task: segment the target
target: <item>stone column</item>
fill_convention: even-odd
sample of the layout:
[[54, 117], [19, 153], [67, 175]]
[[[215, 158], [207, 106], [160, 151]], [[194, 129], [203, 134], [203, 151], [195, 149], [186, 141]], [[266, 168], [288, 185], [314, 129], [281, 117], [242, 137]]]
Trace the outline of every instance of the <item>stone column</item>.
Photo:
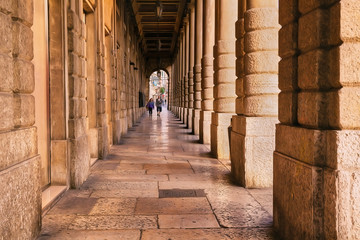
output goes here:
[[235, 71], [235, 23], [237, 20], [238, 0], [229, 0], [223, 1], [217, 0], [217, 5], [216, 9], [218, 18], [215, 31], [217, 32], [215, 42], [216, 45], [214, 67], [215, 72], [214, 79], [215, 86], [214, 87], [214, 113], [212, 114], [211, 133], [211, 151], [220, 159], [230, 159], [229, 143], [228, 128], [231, 122], [231, 118], [235, 111], [235, 82], [236, 78]]
[[196, 0], [195, 17], [195, 65], [193, 69], [194, 77], [194, 84], [195, 88], [194, 93], [194, 100], [193, 123], [193, 133], [197, 135], [199, 134], [200, 126], [199, 126], [201, 106], [201, 64], [202, 52], [203, 22], [203, 0]]
[[194, 51], [195, 47], [195, 7], [193, 3], [191, 6], [190, 4], [190, 36], [189, 63], [188, 77], [189, 87], [189, 95], [188, 100], [189, 98], [188, 113], [188, 127], [189, 129], [193, 129], [193, 121], [194, 101], [194, 80], [193, 75], [194, 61], [195, 55]]
[[238, 183], [245, 187], [268, 187], [272, 186], [273, 178], [273, 169], [272, 156], [275, 146], [275, 125], [278, 120], [278, 63], [279, 59], [278, 54], [278, 29], [279, 31], [277, 0], [260, 1], [256, 0], [248, 0], [246, 9], [244, 0], [239, 13], [237, 37], [237, 74], [238, 78], [236, 84], [237, 93], [236, 110], [237, 115], [232, 118], [231, 152], [232, 174]]
[[188, 14], [187, 16], [184, 20], [185, 26], [185, 36], [184, 41], [185, 39], [184, 56], [184, 104], [183, 121], [186, 126], [188, 124], [187, 119], [188, 121], [188, 97], [189, 85], [188, 81], [189, 63], [189, 44], [190, 40], [189, 35], [190, 31], [189, 16]]
[[279, 98], [279, 121], [276, 130], [276, 149], [274, 155], [274, 225], [282, 238], [301, 239], [359, 239], [360, 233], [359, 223], [360, 217], [359, 197], [360, 193], [360, 130], [360, 87], [360, 66], [359, 62], [360, 46], [359, 36], [360, 28], [358, 20], [360, 4], [356, 1], [328, 1], [321, 3], [296, 0], [290, 2], [280, 1], [280, 23], [282, 27], [279, 34], [279, 54], [282, 59], [279, 65], [279, 86], [281, 90]]
[[213, 54], [213, 49], [215, 41], [215, 0], [203, 0], [203, 43], [202, 50], [203, 48], [202, 59], [202, 72], [201, 93], [202, 97], [200, 119], [200, 142], [206, 144], [210, 144], [211, 136], [211, 117], [213, 109], [213, 88], [214, 84], [213, 77], [214, 73], [213, 68], [214, 55]]
[[184, 60], [183, 62], [184, 54], [184, 40], [183, 42], [184, 36], [184, 29], [181, 30], [180, 39], [180, 52], [179, 50], [180, 58], [180, 70], [179, 74], [180, 88], [180, 103], [179, 105], [180, 109], [179, 116], [181, 121], [183, 120], [183, 116], [184, 100], [184, 83], [183, 79], [184, 73]]

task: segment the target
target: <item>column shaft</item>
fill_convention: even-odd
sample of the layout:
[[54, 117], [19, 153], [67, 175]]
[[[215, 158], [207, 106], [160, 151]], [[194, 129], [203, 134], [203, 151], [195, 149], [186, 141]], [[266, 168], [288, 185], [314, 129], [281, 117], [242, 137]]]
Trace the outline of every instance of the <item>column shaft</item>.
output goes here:
[[228, 127], [230, 126], [231, 118], [235, 110], [235, 82], [236, 78], [235, 71], [235, 23], [237, 20], [237, 12], [238, 0], [231, 0], [223, 1], [217, 0], [216, 15], [218, 19], [215, 30], [216, 34], [215, 45], [216, 43], [214, 67], [215, 74], [214, 75], [214, 112], [212, 115], [211, 132], [211, 150], [219, 159], [229, 159], [230, 157]]
[[202, 97], [200, 119], [200, 141], [205, 144], [210, 144], [211, 136], [211, 116], [213, 109], [213, 85], [214, 87], [213, 77], [214, 73], [213, 68], [214, 55], [213, 54], [213, 49], [215, 42], [215, 0], [204, 0], [203, 5], [203, 44], [202, 67], [202, 80], [201, 85], [202, 89], [201, 93]]
[[195, 58], [195, 51], [194, 53], [195, 47], [195, 9], [194, 5], [191, 5], [190, 8], [190, 47], [189, 52], [190, 50], [189, 57], [189, 67], [188, 74], [189, 88], [189, 92], [188, 101], [189, 99], [188, 108], [188, 127], [189, 129], [193, 129], [193, 121], [194, 101], [194, 75], [193, 71]]
[[[239, 14], [237, 38], [238, 38], [237, 61], [237, 92], [236, 113], [239, 115], [232, 117], [232, 124], [231, 147], [232, 174], [237, 181], [244, 187], [268, 187], [272, 186], [273, 173], [272, 154], [275, 147], [275, 124], [277, 123], [278, 101], [278, 34], [279, 26], [277, 22], [278, 16], [278, 10], [276, 6], [277, 0], [263, 1], [250, 1], [246, 11]], [[241, 11], [245, 9], [244, 2]]]
[[195, 17], [195, 64], [193, 69], [194, 75], [194, 83], [195, 89], [194, 94], [194, 98], [193, 125], [193, 130], [194, 134], [199, 134], [199, 123], [200, 119], [201, 101], [201, 68], [202, 48], [203, 26], [203, 0], [196, 0]]

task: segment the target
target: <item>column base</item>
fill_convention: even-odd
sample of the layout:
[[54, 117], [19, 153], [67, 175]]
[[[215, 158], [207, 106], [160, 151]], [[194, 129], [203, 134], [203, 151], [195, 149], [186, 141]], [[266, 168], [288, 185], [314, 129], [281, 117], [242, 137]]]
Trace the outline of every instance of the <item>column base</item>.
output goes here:
[[188, 108], [184, 108], [183, 111], [183, 122], [187, 127], [188, 121]]
[[192, 109], [188, 109], [188, 126], [187, 124], [188, 129], [193, 129], [193, 109], [191, 108]]
[[273, 153], [275, 149], [275, 127], [278, 122], [277, 117], [255, 117], [233, 116], [232, 121], [231, 144], [231, 172], [234, 180], [242, 186], [248, 188], [254, 188], [271, 187], [273, 183]]
[[213, 111], [201, 111], [200, 114], [200, 121], [199, 125], [200, 127], [199, 131], [200, 142], [204, 144], [210, 144], [211, 140], [211, 120]]
[[211, 152], [219, 159], [230, 159], [229, 138], [229, 134], [228, 134], [230, 123], [231, 125], [231, 119], [233, 115], [233, 113], [212, 113], [211, 134]]
[[199, 135], [200, 129], [199, 120], [200, 122], [200, 111], [202, 110], [198, 109], [194, 109], [193, 112], [193, 132], [195, 135]]

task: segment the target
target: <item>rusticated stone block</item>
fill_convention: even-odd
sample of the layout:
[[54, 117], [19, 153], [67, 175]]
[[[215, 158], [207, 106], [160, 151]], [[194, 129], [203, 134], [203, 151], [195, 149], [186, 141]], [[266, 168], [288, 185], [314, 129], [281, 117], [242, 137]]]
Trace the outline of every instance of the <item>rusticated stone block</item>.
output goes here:
[[329, 119], [330, 117], [328, 113], [328, 108], [330, 105], [333, 109], [335, 102], [329, 97], [329, 93], [323, 92], [299, 92], [298, 95], [298, 111], [297, 113], [298, 121], [300, 124], [314, 128], [327, 128], [329, 125]]
[[233, 116], [232, 119], [232, 131], [240, 134], [246, 136], [250, 136], [254, 137], [259, 136], [267, 136], [267, 137], [276, 135], [275, 134], [275, 127], [278, 122], [277, 118], [275, 117], [253, 117], [237, 116]]
[[360, 130], [340, 130], [342, 131], [335, 130], [327, 131], [327, 154], [326, 158], [327, 162], [327, 166], [334, 169], [345, 170], [350, 171], [355, 168], [360, 170]]
[[317, 167], [305, 164], [294, 159], [281, 154], [275, 151], [274, 156], [274, 226], [281, 238], [298, 240], [309, 239], [322, 239], [324, 234], [322, 225], [323, 221], [323, 170]]
[[333, 74], [332, 69], [339, 65], [333, 64], [336, 66], [331, 66], [330, 63], [331, 63], [328, 51], [324, 50], [318, 49], [311, 51], [299, 56], [298, 61], [298, 86], [302, 89], [316, 90], [317, 89], [327, 89], [331, 87], [331, 82], [335, 82], [330, 79], [337, 76]]
[[272, 186], [273, 169], [272, 158], [272, 154], [274, 150], [274, 137], [261, 137], [263, 136], [250, 137], [241, 135], [231, 131], [231, 168], [232, 174], [239, 182], [243, 186], [249, 188], [255, 188], [268, 187]]
[[68, 64], [68, 69], [69, 75], [73, 74], [78, 76], [81, 71], [81, 63], [79, 57], [75, 53], [71, 52], [70, 52], [68, 56], [69, 61]]
[[332, 84], [336, 86], [343, 85], [355, 84], [360, 82], [360, 64], [357, 53], [360, 51], [360, 43], [350, 42], [351, 43], [346, 42], [337, 48], [334, 48], [331, 52], [331, 60], [337, 62], [333, 62], [332, 65], [339, 66], [339, 72], [340, 76], [339, 79], [333, 78], [338, 81]]
[[69, 122], [69, 137], [72, 139], [76, 139], [85, 135], [86, 135], [86, 128], [87, 130], [86, 122], [83, 118], [79, 118], [77, 119], [71, 119], [67, 122]]
[[31, 26], [33, 23], [34, 6], [33, 1], [35, 0], [12, 0], [13, 12], [13, 17], [20, 19], [24, 22], [26, 22], [26, 25]]
[[13, 54], [19, 58], [27, 60], [32, 60], [34, 55], [33, 52], [33, 33], [31, 29], [25, 25], [17, 21], [13, 23], [13, 32], [14, 30], [13, 37], [14, 35], [13, 44]]
[[318, 48], [327, 46], [328, 40], [327, 36], [329, 31], [329, 10], [317, 9], [299, 18], [298, 45], [299, 49], [304, 52]]
[[321, 166], [325, 164], [326, 150], [326, 136], [324, 131], [302, 128], [298, 127], [294, 127], [278, 124], [276, 128], [276, 151], [283, 154], [291, 157], [308, 164]]
[[294, 22], [298, 14], [298, 0], [279, 0], [279, 23], [283, 26], [290, 23], [290, 22]]
[[244, 114], [248, 116], [277, 116], [278, 114], [278, 98], [277, 94], [263, 94], [265, 95], [260, 95], [246, 96], [244, 99]]
[[296, 23], [291, 23], [282, 27], [279, 32], [279, 56], [282, 58], [286, 58], [288, 57], [293, 56], [297, 53], [298, 41], [298, 24]]
[[239, 77], [243, 77], [245, 74], [244, 63], [245, 65], [244, 61], [244, 57], [238, 57], [236, 60], [236, 76]]
[[298, 61], [298, 57], [289, 57], [291, 58], [282, 59], [279, 63], [279, 88], [283, 91], [293, 91], [298, 89], [297, 80]]
[[265, 51], [261, 52], [257, 52], [249, 53], [245, 55], [245, 70], [246, 74], [265, 73], [278, 73], [278, 63], [280, 59], [277, 54], [277, 51]]
[[281, 123], [290, 124], [292, 125], [297, 123], [297, 101], [298, 101], [297, 97], [297, 93], [291, 92], [281, 92], [279, 95], [279, 109], [278, 111], [279, 115], [279, 120]]
[[340, 1], [338, 0], [299, 0], [299, 9], [300, 13], [304, 14], [313, 10], [321, 7], [325, 7], [329, 6], [335, 2]]
[[238, 97], [240, 97], [244, 96], [244, 79], [242, 78], [237, 78], [235, 83], [236, 87], [236, 93]]
[[20, 94], [15, 94], [14, 97], [14, 105], [13, 103], [14, 109], [14, 123], [15, 127], [25, 127], [32, 126], [35, 122], [35, 100], [34, 96], [30, 95]]
[[[10, 57], [9, 56], [0, 54], [0, 67], [1, 65], [0, 72], [0, 92], [11, 92], [13, 88], [13, 59]], [[0, 33], [0, 37], [1, 39], [1, 35]], [[1, 25], [0, 27], [1, 29]]]
[[329, 120], [329, 125], [334, 128], [339, 129], [358, 129], [360, 125], [358, 120], [360, 117], [360, 111], [359, 107], [360, 101], [360, 87], [344, 87], [337, 91], [331, 92], [328, 95], [328, 99], [330, 103], [329, 106], [329, 112], [328, 116]]
[[245, 76], [244, 81], [244, 92], [246, 95], [267, 94], [276, 94], [279, 92], [278, 85], [278, 76], [274, 74], [251, 74], [253, 75], [249, 75]]
[[2, 150], [0, 153], [0, 157], [2, 160], [0, 163], [0, 171], [7, 168], [27, 159], [34, 157], [37, 153], [38, 149], [37, 148], [37, 141], [36, 128], [32, 127], [33, 128], [20, 129], [15, 131], [11, 131], [0, 133], [0, 146]]
[[88, 139], [87, 135], [82, 135], [84, 136], [74, 139], [70, 140], [70, 148], [69, 146], [70, 154], [70, 171], [71, 187], [74, 188], [79, 188], [82, 184], [87, 178], [89, 174], [90, 164], [90, 155], [88, 149]]
[[360, 192], [360, 174], [358, 170], [348, 171], [339, 171], [330, 169], [326, 169], [324, 176], [324, 225], [325, 239], [359, 239], [360, 235], [360, 231], [358, 227], [360, 211], [360, 205], [357, 200]]
[[245, 52], [249, 53], [250, 52], [258, 51], [277, 50], [278, 48], [278, 30], [277, 28], [274, 28], [270, 29], [266, 29], [256, 30], [251, 32], [247, 32], [245, 35], [244, 43], [245, 47]]
[[[360, 24], [358, 20], [359, 8], [358, 10], [359, 3], [355, 0], [347, 0], [344, 4], [341, 0], [340, 5], [341, 6], [335, 5], [334, 8], [336, 9], [332, 10], [339, 15], [336, 16], [341, 16], [341, 17], [335, 19], [339, 19], [341, 28], [340, 31], [341, 40], [345, 41], [346, 42], [352, 39], [354, 40], [359, 38], [360, 36]], [[337, 13], [337, 12], [340, 7], [340, 13]]]
[[24, 61], [20, 59], [16, 59], [14, 63], [14, 75], [13, 80], [14, 78], [13, 86], [13, 90], [14, 92], [25, 93], [32, 93], [34, 90], [35, 86], [34, 67], [33, 63], [28, 61]]
[[[40, 156], [32, 158], [26, 158], [27, 160], [15, 166], [0, 173], [0, 218], [2, 219], [0, 222], [0, 236], [4, 239], [36, 239], [40, 231], [41, 221], [41, 202], [40, 175]], [[20, 140], [22, 141], [26, 140], [25, 138]]]
[[252, 8], [254, 9], [247, 10], [244, 15], [245, 21], [244, 20], [245, 28], [246, 32], [248, 32], [261, 29], [274, 28], [280, 28], [280, 26], [278, 23], [278, 10], [275, 8]]
[[[12, 25], [12, 21], [11, 16], [4, 14], [0, 12], [0, 53], [8, 54], [12, 51], [13, 47], [13, 42]], [[3, 0], [5, 1], [7, 0]]]
[[14, 123], [13, 118], [14, 112], [13, 95], [9, 93], [0, 93], [0, 130], [4, 131], [5, 130], [9, 130], [13, 128], [14, 127]]

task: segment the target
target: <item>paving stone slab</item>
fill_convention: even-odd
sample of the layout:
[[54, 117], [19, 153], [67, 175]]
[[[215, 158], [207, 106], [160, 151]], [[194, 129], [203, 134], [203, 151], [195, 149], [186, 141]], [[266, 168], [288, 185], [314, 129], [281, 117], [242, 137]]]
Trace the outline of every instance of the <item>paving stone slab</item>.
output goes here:
[[206, 198], [139, 198], [136, 205], [135, 213], [139, 215], [164, 214], [168, 215], [185, 214], [201, 214], [212, 213], [211, 208]]
[[136, 203], [136, 199], [134, 198], [102, 198], [97, 201], [95, 205], [89, 214], [90, 215], [130, 215], [134, 214], [135, 207]]
[[189, 215], [160, 215], [158, 216], [159, 220], [159, 227], [162, 228], [218, 228], [220, 227], [214, 215], [212, 214], [193, 214]]
[[142, 229], [157, 228], [157, 216], [77, 216], [74, 220], [70, 225], [68, 229], [71, 230], [112, 230], [117, 229], [121, 230], [122, 229]]
[[80, 240], [139, 240], [140, 238], [140, 230], [118, 230], [96, 231], [74, 231], [66, 230], [68, 231], [63, 231], [50, 236], [43, 235], [38, 238], [38, 240], [45, 240], [49, 239], [60, 240], [75, 240], [73, 239]]
[[241, 229], [170, 229], [148, 230], [144, 230], [142, 236], [142, 240], [182, 240], [186, 239], [197, 240], [252, 240], [271, 240], [275, 238], [271, 229], [249, 228], [243, 228]]

